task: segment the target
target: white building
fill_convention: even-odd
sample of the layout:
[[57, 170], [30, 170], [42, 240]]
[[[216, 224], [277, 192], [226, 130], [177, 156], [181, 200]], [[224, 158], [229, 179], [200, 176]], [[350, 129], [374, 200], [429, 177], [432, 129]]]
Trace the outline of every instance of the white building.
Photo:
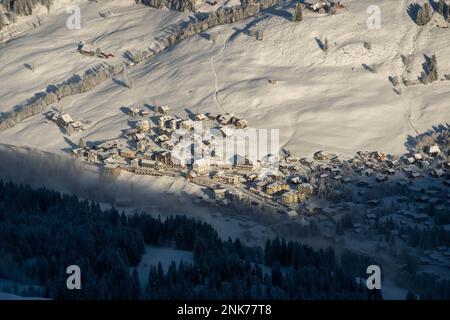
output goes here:
[[170, 107], [166, 105], [163, 105], [158, 107], [158, 112], [159, 112], [166, 115], [170, 113]]
[[192, 129], [194, 126], [194, 121], [190, 120], [192, 119], [188, 119], [181, 122], [181, 128], [186, 129]]
[[210, 168], [210, 163], [208, 159], [206, 159], [202, 158], [204, 159], [199, 159], [194, 161], [193, 165], [193, 169], [196, 173], [200, 174], [204, 174], [209, 172]]
[[57, 120], [58, 124], [63, 127], [67, 127], [69, 124], [74, 122], [74, 121], [69, 114], [63, 114], [59, 116]]
[[167, 125], [165, 124], [172, 119], [170, 116], [160, 116], [158, 119], [158, 124], [159, 128], [163, 128]]
[[150, 122], [147, 120], [141, 120], [137, 122], [136, 127], [139, 130], [144, 132], [148, 132], [150, 129]]

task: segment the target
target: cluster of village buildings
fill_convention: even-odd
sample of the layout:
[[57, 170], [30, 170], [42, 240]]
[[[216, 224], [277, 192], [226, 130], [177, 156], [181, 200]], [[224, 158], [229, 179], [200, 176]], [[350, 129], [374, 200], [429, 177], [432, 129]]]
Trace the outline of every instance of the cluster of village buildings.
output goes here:
[[[260, 176], [260, 161], [253, 161], [245, 155], [236, 154], [227, 161], [211, 161], [215, 156], [216, 147], [214, 136], [201, 136], [197, 152], [201, 153], [198, 158], [189, 163], [183, 155], [183, 150], [190, 158], [192, 142], [188, 136], [197, 121], [207, 128], [213, 128], [223, 137], [232, 136], [236, 129], [244, 129], [248, 127], [247, 120], [228, 113], [214, 115], [210, 114], [196, 113], [184, 118], [173, 115], [169, 106], [164, 105], [156, 107], [153, 111], [149, 109], [127, 108], [127, 114], [135, 120], [119, 139], [106, 141], [88, 148], [83, 140], [73, 154], [90, 162], [102, 164], [106, 174], [117, 175], [123, 170], [142, 175], [158, 175], [181, 176], [207, 188], [212, 198], [221, 201], [229, 197], [236, 196], [271, 205], [277, 209], [294, 216], [299, 212], [317, 213], [320, 209], [309, 210], [305, 205], [308, 199], [321, 194], [321, 185], [326, 184], [338, 187], [348, 185], [356, 188], [370, 188], [374, 185], [388, 183], [392, 180], [399, 186], [409, 187], [415, 179], [420, 179], [425, 173], [433, 177], [441, 178], [448, 177], [450, 172], [450, 163], [435, 161], [443, 152], [438, 145], [433, 145], [423, 152], [403, 156], [397, 159], [380, 152], [358, 152], [354, 158], [346, 160], [320, 151], [315, 153], [311, 160], [290, 155], [280, 159], [278, 174]], [[74, 123], [68, 115], [55, 114], [53, 118], [62, 126], [66, 127]]]
[[231, 159], [219, 160], [219, 156], [215, 155], [217, 143], [213, 135], [201, 137], [196, 151], [201, 153], [198, 158], [188, 162], [183, 156], [183, 151], [191, 158], [192, 137], [188, 136], [194, 128], [194, 123], [201, 123], [204, 127], [209, 129], [214, 128], [219, 135], [224, 138], [232, 136], [236, 129], [244, 129], [248, 127], [248, 122], [243, 118], [227, 113], [217, 115], [198, 113], [185, 118], [178, 117], [171, 114], [170, 107], [163, 105], [156, 107], [154, 111], [147, 109], [127, 108], [127, 114], [135, 120], [132, 127], [125, 131], [121, 138], [107, 141], [90, 147], [81, 139], [78, 148], [73, 151], [75, 155], [89, 162], [102, 164], [107, 175], [118, 175], [123, 170], [142, 175], [166, 175], [177, 176], [181, 175], [195, 183], [207, 186], [213, 199], [222, 200], [228, 197], [238, 195], [243, 198], [246, 193], [252, 193], [257, 197], [256, 201], [272, 201], [277, 208], [301, 204], [309, 197], [313, 195], [314, 187], [306, 182], [294, 184], [288, 181], [279, 175], [269, 175], [260, 180], [260, 161], [253, 161], [247, 156], [239, 154], [234, 154]]
[[338, 10], [345, 8], [341, 1], [319, 0], [314, 1], [316, 2], [310, 3], [306, 2], [304, 3], [305, 7], [306, 8], [314, 12], [320, 13], [322, 14], [326, 13], [331, 14], [336, 14]]
[[[127, 108], [126, 111], [130, 118], [130, 127], [124, 130], [121, 137], [99, 143], [85, 142], [81, 138], [78, 147], [73, 150], [74, 155], [84, 160], [101, 166], [107, 175], [116, 176], [125, 171], [140, 175], [169, 176], [180, 176], [203, 187], [206, 197], [201, 200], [213, 204], [226, 204], [232, 201], [238, 201], [246, 205], [268, 208], [292, 216], [303, 214], [298, 223], [309, 224], [312, 219], [320, 225], [325, 238], [334, 235], [335, 229], [344, 215], [355, 210], [363, 215], [363, 221], [354, 221], [347, 231], [353, 232], [356, 237], [370, 233], [378, 221], [393, 220], [397, 225], [431, 229], [437, 224], [430, 212], [430, 206], [434, 215], [449, 213], [450, 203], [450, 178], [449, 145], [430, 145], [420, 152], [394, 156], [379, 152], [357, 152], [353, 158], [343, 159], [336, 155], [318, 151], [310, 159], [288, 154], [279, 157], [277, 173], [261, 174], [262, 169], [260, 161], [253, 161], [245, 155], [236, 154], [226, 161], [212, 161], [217, 146], [214, 136], [201, 135], [197, 152], [201, 155], [191, 162], [186, 162], [182, 152], [177, 152], [178, 147], [191, 155], [192, 138], [190, 134], [199, 122], [206, 128], [214, 129], [222, 138], [232, 136], [236, 130], [248, 128], [249, 124], [245, 119], [226, 113], [214, 115], [198, 113], [183, 117], [173, 115], [169, 106], [163, 105], [153, 108]], [[450, 260], [450, 249], [446, 247], [433, 250], [423, 256], [430, 267], [446, 265]], [[74, 126], [74, 121], [66, 114], [54, 113], [51, 118], [62, 127]], [[402, 239], [407, 236], [394, 229], [392, 236]], [[379, 210], [387, 207], [392, 208], [380, 217]], [[376, 194], [385, 188], [387, 196]], [[450, 232], [450, 223], [445, 229]]]

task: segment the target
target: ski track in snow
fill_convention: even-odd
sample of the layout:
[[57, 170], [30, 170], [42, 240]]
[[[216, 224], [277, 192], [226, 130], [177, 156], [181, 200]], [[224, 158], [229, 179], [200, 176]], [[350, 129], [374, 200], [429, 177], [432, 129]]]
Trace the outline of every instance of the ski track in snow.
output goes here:
[[95, 47], [98, 41], [99, 41], [108, 35], [112, 33], [113, 32], [108, 33], [106, 32], [104, 33], [96, 39], [94, 40], [93, 44]]
[[210, 62], [211, 62], [211, 66], [212, 72], [214, 76], [215, 81], [214, 84], [214, 93], [213, 95], [214, 101], [218, 109], [222, 112], [224, 112], [224, 110], [218, 99], [217, 95], [219, 90], [219, 80], [215, 67], [215, 58], [223, 53], [223, 52], [226, 48], [229, 40], [226, 40], [224, 44], [220, 50], [216, 55], [212, 56]]

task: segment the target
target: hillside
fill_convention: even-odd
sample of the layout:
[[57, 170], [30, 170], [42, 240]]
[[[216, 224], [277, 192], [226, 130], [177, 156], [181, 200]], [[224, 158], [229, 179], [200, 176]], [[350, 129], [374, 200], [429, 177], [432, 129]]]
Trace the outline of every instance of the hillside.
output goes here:
[[[437, 55], [441, 76], [450, 72], [449, 49], [446, 45], [449, 30], [436, 27], [432, 23], [420, 28], [408, 15], [408, 5], [414, 1], [385, 1], [377, 3], [381, 10], [381, 30], [369, 30], [366, 21], [369, 15], [366, 11], [373, 1], [344, 0], [346, 8], [331, 16], [304, 11], [304, 21], [297, 23], [291, 21], [294, 3], [287, 1], [263, 11], [260, 16], [230, 25], [220, 26], [182, 41], [132, 69], [133, 89], [128, 89], [121, 85], [121, 78], [109, 80], [87, 93], [65, 98], [53, 107], [89, 122], [87, 130], [69, 138], [75, 142], [82, 136], [91, 141], [110, 139], [119, 135], [127, 126], [126, 116], [120, 107], [168, 104], [177, 114], [184, 114], [186, 109], [198, 112], [231, 112], [247, 118], [254, 128], [280, 128], [281, 144], [296, 153], [307, 156], [320, 149], [349, 156], [358, 150], [376, 150], [398, 153], [404, 150], [407, 137], [428, 130], [434, 125], [450, 121], [450, 114], [446, 102], [450, 96], [447, 81], [403, 87], [401, 96], [395, 92], [389, 78], [404, 73], [401, 55], [413, 55], [410, 78], [418, 78], [426, 56]], [[82, 15], [82, 29], [68, 31], [64, 26], [67, 16], [62, 5], [57, 3], [44, 24], [0, 49], [0, 78], [4, 84], [0, 89], [0, 110], [5, 112], [47, 86], [61, 81], [98, 63], [98, 59], [80, 55], [75, 49], [79, 41], [91, 42], [116, 54], [117, 60], [126, 50], [151, 48], [155, 38], [165, 32], [165, 28], [188, 17], [190, 13], [156, 9], [136, 4], [131, 0], [80, 2]], [[10, 129], [0, 132], [0, 142], [31, 146], [59, 153], [69, 145], [57, 126], [46, 122], [41, 112]], [[329, 51], [325, 54], [318, 46], [316, 39], [329, 40]], [[256, 28], [264, 32], [264, 41], [258, 41], [249, 33]], [[97, 12], [110, 10], [116, 14], [105, 20]], [[34, 63], [34, 73], [25, 67], [24, 63]], [[376, 72], [369, 72], [363, 65], [376, 66]], [[371, 49], [364, 48], [364, 41], [371, 43]], [[267, 80], [276, 80], [277, 84], [269, 84]], [[211, 33], [216, 40], [210, 41]]]

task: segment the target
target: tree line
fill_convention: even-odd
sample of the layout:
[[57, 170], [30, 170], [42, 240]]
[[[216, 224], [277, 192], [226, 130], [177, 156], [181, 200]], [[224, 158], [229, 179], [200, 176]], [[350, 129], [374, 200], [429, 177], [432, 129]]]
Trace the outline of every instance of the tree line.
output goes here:
[[[249, 298], [254, 299], [357, 299], [380, 298], [379, 294], [367, 290], [364, 285], [357, 282], [353, 273], [349, 272], [338, 263], [333, 249], [315, 250], [303, 244], [282, 239], [269, 240], [264, 247], [249, 247], [237, 239], [222, 240], [211, 225], [183, 216], [171, 217], [163, 220], [146, 214], [124, 215], [114, 209], [102, 210], [99, 204], [43, 188], [34, 190], [29, 186], [0, 181], [0, 269], [0, 277], [44, 287], [43, 296], [56, 299], [202, 299], [206, 298], [233, 299]], [[169, 247], [193, 252], [193, 261], [173, 263], [166, 272], [160, 264], [150, 268], [150, 274], [146, 283], [139, 283], [137, 267], [145, 250], [145, 245]], [[79, 265], [82, 271], [82, 290], [67, 290], [65, 268], [72, 264]]]
[[[84, 75], [75, 75], [60, 84], [48, 86], [46, 91], [37, 93], [26, 101], [15, 106], [13, 110], [8, 112], [0, 113], [0, 131], [5, 130], [12, 127], [16, 124], [29, 117], [37, 114], [50, 105], [67, 96], [89, 91], [96, 86], [107, 79], [124, 71], [124, 76], [128, 77], [127, 71], [122, 63], [117, 63], [113, 65], [100, 65], [85, 71]], [[216, 11], [191, 16], [189, 20], [168, 27], [168, 34], [155, 39], [156, 43], [154, 48], [138, 53], [132, 58], [136, 62], [140, 62], [151, 57], [155, 54], [161, 52], [177, 42], [205, 31], [218, 25], [229, 24], [258, 15], [260, 11], [274, 5], [278, 0], [264, 0], [260, 2], [245, 3], [245, 5], [238, 5], [231, 7], [221, 8]], [[127, 86], [131, 89], [132, 79], [128, 78], [129, 80]]]
[[16, 16], [27, 16], [33, 14], [34, 9], [38, 4], [46, 6], [48, 11], [53, 3], [53, 0], [3, 0], [0, 4], [0, 30], [9, 23], [14, 21]]

